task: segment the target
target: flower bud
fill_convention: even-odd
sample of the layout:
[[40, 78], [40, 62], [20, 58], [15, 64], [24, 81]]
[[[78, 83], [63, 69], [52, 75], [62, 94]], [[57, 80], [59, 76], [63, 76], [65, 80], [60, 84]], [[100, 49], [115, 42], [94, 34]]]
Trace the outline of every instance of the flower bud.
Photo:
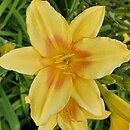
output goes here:
[[103, 96], [103, 98], [105, 101], [110, 111], [118, 115], [127, 121], [130, 122], [130, 103], [129, 105], [128, 101], [126, 101], [121, 98], [115, 94], [111, 92], [106, 88], [102, 86], [98, 81], [97, 83], [101, 92]]

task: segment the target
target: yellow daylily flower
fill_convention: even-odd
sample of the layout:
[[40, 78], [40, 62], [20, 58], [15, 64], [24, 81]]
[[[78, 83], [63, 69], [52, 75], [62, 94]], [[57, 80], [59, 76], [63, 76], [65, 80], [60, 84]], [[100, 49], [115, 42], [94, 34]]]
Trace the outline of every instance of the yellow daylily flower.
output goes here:
[[[88, 126], [87, 125], [86, 115], [85, 110], [83, 112], [83, 109], [76, 103], [74, 99], [70, 98], [70, 99], [66, 106], [58, 113], [52, 116], [49, 120], [45, 125], [39, 126], [39, 129], [37, 130], [54, 130], [52, 129], [56, 126], [57, 122], [62, 129], [63, 130], [89, 130]], [[97, 117], [100, 118], [104, 118], [108, 117], [110, 113], [107, 110], [106, 113], [101, 117]], [[92, 117], [93, 119], [93, 116]]]
[[118, 115], [114, 113], [113, 112], [110, 116], [110, 130], [129, 130], [130, 128], [129, 124], [126, 120], [122, 118]]
[[31, 110], [31, 115], [37, 125], [44, 125], [49, 119], [53, 115], [54, 115], [62, 110], [68, 102], [71, 97], [76, 100], [80, 107], [84, 109], [90, 114], [97, 118], [105, 113], [104, 101], [100, 97], [100, 93], [96, 83], [93, 79], [101, 78], [111, 73], [117, 67], [122, 63], [128, 61], [130, 57], [130, 53], [126, 45], [119, 41], [112, 39], [104, 37], [96, 37], [100, 28], [102, 24], [105, 13], [105, 9], [104, 6], [97, 6], [87, 9], [78, 16], [72, 21], [70, 25], [67, 22], [59, 13], [54, 10], [47, 1], [33, 0], [29, 6], [27, 10], [26, 16], [27, 29], [30, 39], [32, 46], [16, 49], [6, 54], [0, 58], [0, 66], [7, 69], [16, 71], [25, 74], [33, 75], [36, 74], [35, 78], [30, 89], [29, 94], [27, 99], [30, 104]]

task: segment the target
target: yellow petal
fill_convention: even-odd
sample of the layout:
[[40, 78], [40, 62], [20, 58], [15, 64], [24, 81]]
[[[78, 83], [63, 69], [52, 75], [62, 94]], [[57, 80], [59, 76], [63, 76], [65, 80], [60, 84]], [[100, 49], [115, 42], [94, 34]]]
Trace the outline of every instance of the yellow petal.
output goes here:
[[80, 108], [76, 102], [72, 99], [71, 98], [69, 102], [65, 107], [58, 115], [58, 122], [59, 126], [63, 129], [61, 130], [88, 130], [87, 123], [87, 121], [84, 116], [81, 110], [80, 109]]
[[86, 38], [89, 37], [96, 37], [96, 36], [98, 33], [103, 21], [105, 13], [105, 7], [103, 6], [97, 6], [89, 8], [84, 11], [79, 15], [71, 22], [70, 27], [73, 39], [73, 42], [76, 42], [86, 37]]
[[130, 51], [128, 50], [126, 45], [119, 41], [105, 37], [96, 37], [98, 38], [93, 38], [91, 39], [87, 38], [83, 40], [76, 44], [75, 45], [73, 48], [73, 52], [75, 53], [75, 58], [72, 65], [73, 67], [73, 71], [77, 73], [80, 77], [95, 79], [103, 77], [110, 74], [115, 68], [119, 66], [124, 62], [128, 61], [130, 57]]
[[68, 24], [64, 18], [59, 13], [55, 11], [53, 7], [51, 7], [49, 3], [46, 1], [37, 0], [33, 0], [27, 10], [27, 20], [26, 18], [27, 26], [27, 30], [29, 34], [31, 42], [32, 45], [44, 56], [51, 56], [55, 54], [55, 52], [64, 46], [68, 45], [68, 43], [71, 43], [71, 36], [69, 32]]
[[112, 115], [111, 113], [110, 120], [110, 130], [129, 130], [129, 123], [125, 120], [119, 116], [113, 113]]
[[129, 122], [130, 122], [130, 103], [127, 102], [122, 99], [116, 95], [112, 93], [110, 95], [106, 95], [109, 97], [106, 99], [105, 100], [110, 110], [121, 116], [123, 118]]
[[38, 130], [54, 130], [52, 129], [56, 126], [57, 122], [57, 115], [54, 115], [54, 117], [53, 115], [45, 125], [39, 126]]
[[62, 129], [63, 130], [88, 130], [87, 121], [86, 119], [86, 122], [74, 122], [76, 121], [66, 122], [62, 119], [64, 118], [59, 117], [59, 122], [58, 120], [59, 125]]
[[57, 71], [53, 71], [54, 69], [53, 67], [51, 68], [48, 67], [40, 71], [34, 80], [34, 81], [32, 84], [31, 89], [30, 89], [28, 98], [30, 103], [31, 111], [31, 115], [37, 125], [43, 125], [47, 122], [50, 117], [60, 111], [67, 103], [70, 97], [70, 96], [72, 85], [71, 77], [69, 75], [65, 75], [61, 72]]
[[130, 122], [130, 103], [127, 102], [115, 94], [111, 92], [104, 87], [100, 84], [98, 82], [98, 85], [103, 96], [103, 98], [107, 105], [110, 111], [118, 115], [127, 121]]
[[82, 110], [87, 119], [94, 119], [99, 120], [106, 119], [108, 117], [110, 117], [108, 116], [112, 113], [111, 112], [104, 110], [102, 113], [102, 115], [98, 116], [91, 113], [83, 109]]
[[43, 67], [41, 63], [40, 64], [41, 57], [37, 51], [36, 51], [31, 47], [25, 47], [17, 49], [11, 51], [0, 58], [0, 66], [1, 66], [6, 69], [11, 70], [13, 70], [21, 73], [26, 74], [32, 75], [35, 74]]
[[76, 77], [73, 81], [73, 85], [74, 85], [72, 92], [72, 96], [80, 106], [89, 112], [97, 116], [101, 116], [103, 111], [105, 110], [104, 103], [102, 99], [100, 97], [100, 92], [95, 82], [93, 81], [95, 80], [89, 80], [81, 78]]

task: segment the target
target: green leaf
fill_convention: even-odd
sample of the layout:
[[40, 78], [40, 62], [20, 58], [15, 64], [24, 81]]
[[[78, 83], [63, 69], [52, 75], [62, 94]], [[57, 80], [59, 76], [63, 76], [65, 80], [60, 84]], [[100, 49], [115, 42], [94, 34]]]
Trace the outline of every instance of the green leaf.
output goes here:
[[3, 0], [3, 1], [0, 6], [0, 16], [1, 16], [11, 1], [12, 0]]
[[5, 118], [9, 124], [9, 125], [11, 129], [12, 130], [20, 130], [20, 123], [17, 116], [16, 117], [15, 111], [14, 111], [12, 106], [8, 98], [1, 85], [0, 86], [0, 97], [1, 95], [0, 102], [0, 109], [2, 112]]
[[116, 80], [110, 75], [104, 77], [100, 79], [99, 78], [99, 82], [104, 83], [102, 84], [107, 84], [108, 85], [116, 83]]

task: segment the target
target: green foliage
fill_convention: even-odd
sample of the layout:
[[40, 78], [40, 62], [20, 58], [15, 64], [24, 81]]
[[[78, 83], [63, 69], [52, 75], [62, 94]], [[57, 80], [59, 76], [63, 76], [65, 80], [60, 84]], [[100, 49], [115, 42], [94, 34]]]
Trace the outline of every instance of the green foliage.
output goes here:
[[[37, 130], [37, 128], [31, 119], [29, 113], [29, 108], [24, 99], [28, 92], [33, 79], [33, 77], [28, 76], [19, 74], [15, 72], [5, 70], [0, 67], [0, 130]], [[130, 36], [130, 22], [129, 24], [130, 18], [130, 0], [48, 0], [54, 8], [64, 16], [70, 24], [72, 19], [85, 9], [92, 6], [98, 5], [102, 5], [106, 6], [106, 14], [104, 22], [99, 34], [99, 36], [105, 36], [118, 39], [123, 41], [123, 34], [127, 32]], [[0, 49], [6, 42], [15, 43], [17, 47], [21, 47], [30, 45], [29, 38], [26, 29], [26, 24], [25, 20], [26, 14], [26, 10], [31, 1], [32, 0], [0, 0]], [[109, 89], [127, 100], [130, 100], [130, 68], [128, 63], [116, 69], [112, 75], [99, 79], [99, 82], [107, 85]], [[94, 130], [109, 130], [109, 119], [105, 119], [107, 120], [97, 121], [89, 120], [89, 126]], [[57, 125], [54, 130], [61, 130]], [[126, 43], [129, 45], [130, 42]]]

